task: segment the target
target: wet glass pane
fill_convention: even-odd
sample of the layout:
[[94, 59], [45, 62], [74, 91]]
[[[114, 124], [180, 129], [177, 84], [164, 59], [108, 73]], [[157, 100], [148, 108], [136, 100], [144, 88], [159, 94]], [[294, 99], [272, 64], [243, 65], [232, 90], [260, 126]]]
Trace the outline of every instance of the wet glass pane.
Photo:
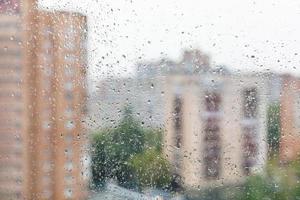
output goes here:
[[298, 24], [300, 4], [297, 0], [229, 1], [169, 0], [101, 0], [0, 0], [0, 199], [7, 200], [119, 200], [173, 200], [177, 199], [196, 200], [281, 200], [300, 199], [300, 116], [299, 39], [300, 29]]

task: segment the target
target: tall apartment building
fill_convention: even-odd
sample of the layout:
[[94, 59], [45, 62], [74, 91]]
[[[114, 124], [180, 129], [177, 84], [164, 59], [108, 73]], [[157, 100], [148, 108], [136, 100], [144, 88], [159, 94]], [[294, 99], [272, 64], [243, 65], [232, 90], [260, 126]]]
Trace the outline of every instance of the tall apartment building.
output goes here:
[[244, 180], [242, 178], [255, 172], [261, 172], [264, 168], [267, 157], [266, 126], [266, 119], [267, 97], [266, 82], [260, 77], [249, 75], [230, 75], [214, 73], [204, 73], [199, 75], [189, 76], [184, 76], [180, 75], [168, 77], [166, 85], [166, 130], [164, 150], [173, 167], [174, 172], [181, 177], [185, 187], [204, 187], [228, 184], [237, 184]]
[[33, 121], [35, 122], [33, 129], [34, 135], [34, 145], [39, 151], [34, 153], [33, 158], [35, 158], [32, 163], [35, 178], [32, 184], [36, 184], [32, 192], [39, 199], [83, 199], [85, 195], [84, 171], [82, 159], [87, 152], [84, 150], [85, 144], [85, 139], [82, 121], [85, 113], [86, 63], [86, 17], [75, 13], [57, 12], [52, 13], [39, 11], [37, 41], [36, 43], [37, 61], [35, 69], [36, 78], [34, 87], [36, 91], [35, 96], [35, 113]]
[[0, 133], [0, 193], [1, 199], [20, 199], [27, 196], [28, 192], [24, 186], [28, 184], [28, 161], [29, 156], [26, 151], [27, 145], [28, 122], [27, 101], [27, 87], [25, 82], [27, 71], [26, 63], [30, 64], [29, 55], [33, 46], [28, 45], [26, 49], [21, 46], [30, 40], [24, 27], [30, 24], [31, 14], [28, 9], [33, 2], [29, 1], [22, 1], [22, 7], [20, 1], [0, 1], [0, 38], [1, 42], [0, 55], [0, 108], [1, 112], [0, 116], [1, 120]]
[[300, 81], [298, 77], [294, 77], [289, 75], [285, 75], [282, 79], [282, 90], [280, 102], [281, 103], [280, 110], [281, 127], [280, 148], [280, 159], [283, 161], [290, 161], [299, 158], [300, 150], [300, 97], [299, 93], [300, 87]]
[[[0, 184], [0, 195], [8, 199], [10, 198], [10, 194], [16, 197], [21, 196], [21, 187], [16, 183], [24, 178], [22, 172], [24, 169], [22, 165], [22, 141], [21, 137], [22, 129], [22, 111], [21, 90], [20, 85], [21, 75], [20, 71], [22, 70], [20, 61], [21, 50], [18, 46], [18, 40], [20, 40], [20, 36], [18, 33], [19, 25], [17, 16], [2, 16], [0, 19], [0, 29], [7, 29], [6, 33], [1, 32], [0, 35], [1, 44], [0, 63], [0, 107], [1, 111], [0, 118], [1, 123], [0, 130], [1, 137], [0, 146], [0, 177], [1, 175]], [[12, 41], [10, 38], [14, 36]]]
[[3, 9], [0, 16], [0, 26], [5, 28], [1, 29], [0, 36], [1, 42], [4, 46], [0, 53], [0, 68], [1, 72], [0, 95], [1, 123], [0, 136], [1, 140], [0, 151], [0, 195], [5, 199], [82, 199], [86, 196], [85, 186], [86, 182], [85, 163], [83, 159], [86, 153], [84, 131], [82, 122], [85, 111], [86, 65], [86, 48], [85, 44], [87, 30], [85, 17], [79, 14], [66, 12], [48, 12], [36, 10], [35, 1], [27, 1], [5, 1], [0, 8]]

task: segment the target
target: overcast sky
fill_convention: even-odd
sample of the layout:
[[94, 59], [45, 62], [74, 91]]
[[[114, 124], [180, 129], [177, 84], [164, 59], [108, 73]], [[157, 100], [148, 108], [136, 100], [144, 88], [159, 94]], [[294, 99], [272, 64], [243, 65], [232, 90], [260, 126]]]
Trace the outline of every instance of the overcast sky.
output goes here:
[[162, 57], [168, 57], [178, 60], [182, 50], [186, 48], [198, 48], [210, 55], [213, 65], [223, 64], [234, 70], [252, 71], [257, 70], [269, 70], [283, 72], [300, 73], [300, 0], [228, 0], [224, 1], [218, 0], [110, 0], [41, 0], [40, 5], [47, 9], [73, 10], [87, 15], [89, 32], [88, 40], [89, 64], [89, 73], [91, 84], [95, 83], [97, 79], [109, 75], [126, 75], [131, 74], [134, 64], [139, 61], [146, 60], [157, 60]]

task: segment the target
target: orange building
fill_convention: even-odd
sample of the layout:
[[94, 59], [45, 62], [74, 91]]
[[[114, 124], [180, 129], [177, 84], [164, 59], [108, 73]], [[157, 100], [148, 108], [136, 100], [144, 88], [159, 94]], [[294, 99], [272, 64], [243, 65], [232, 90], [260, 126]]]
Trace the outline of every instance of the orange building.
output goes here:
[[83, 172], [81, 159], [85, 153], [83, 149], [85, 141], [83, 135], [82, 119], [84, 118], [85, 91], [86, 83], [85, 77], [86, 71], [85, 43], [86, 39], [86, 17], [74, 13], [58, 12], [51, 13], [45, 12], [39, 12], [38, 29], [36, 46], [37, 58], [37, 62], [35, 66], [35, 106], [34, 125], [33, 129], [35, 146], [39, 151], [34, 154], [33, 165], [32, 169], [35, 176], [33, 183], [34, 185], [32, 194], [39, 199], [81, 199], [85, 196], [84, 189], [84, 177], [81, 175]]
[[18, 16], [0, 16], [0, 25], [1, 29], [6, 29], [6, 33], [2, 32], [0, 34], [1, 45], [3, 45], [0, 49], [0, 111], [0, 138], [0, 195], [7, 199], [13, 196], [17, 197], [21, 196], [22, 188], [16, 183], [23, 180], [24, 164], [22, 161], [23, 156], [22, 149], [22, 134], [24, 130], [24, 127], [22, 123], [23, 119], [23, 112], [22, 91], [20, 87], [22, 71], [20, 55], [21, 57], [21, 50], [18, 46], [18, 42], [20, 39], [18, 20]]
[[281, 105], [280, 109], [281, 121], [281, 128], [280, 151], [280, 157], [282, 161], [288, 161], [296, 159], [300, 153], [300, 92], [299, 94], [300, 86], [300, 79], [292, 76], [287, 75], [283, 77], [282, 86]]
[[30, 174], [28, 173], [29, 165], [28, 161], [31, 156], [24, 150], [27, 150], [29, 125], [28, 112], [30, 109], [27, 103], [29, 99], [27, 88], [29, 88], [26, 81], [29, 67], [31, 63], [33, 45], [29, 45], [29, 36], [27, 31], [34, 24], [29, 22], [33, 20], [33, 9], [30, 13], [28, 9], [34, 6], [32, 1], [12, 1], [0, 1], [0, 38], [1, 42], [0, 55], [0, 117], [1, 124], [0, 129], [0, 193], [1, 199], [20, 199], [28, 195], [28, 191], [26, 185], [28, 186]]
[[0, 133], [0, 194], [3, 199], [84, 199], [86, 195], [86, 181], [84, 165], [85, 148], [84, 129], [81, 122], [84, 118], [86, 78], [86, 18], [80, 14], [65, 12], [48, 12], [36, 10], [35, 1], [10, 1], [0, 4], [0, 25], [1, 29], [0, 38], [3, 47], [0, 51], [0, 116], [1, 120]]

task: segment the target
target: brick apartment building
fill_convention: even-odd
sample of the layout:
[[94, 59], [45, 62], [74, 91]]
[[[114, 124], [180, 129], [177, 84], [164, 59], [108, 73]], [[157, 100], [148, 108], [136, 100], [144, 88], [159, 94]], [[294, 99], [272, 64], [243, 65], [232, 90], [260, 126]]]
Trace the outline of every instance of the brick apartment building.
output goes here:
[[0, 53], [0, 108], [1, 112], [0, 145], [0, 194], [3, 199], [83, 199], [86, 195], [84, 165], [85, 148], [84, 129], [81, 122], [84, 116], [86, 83], [86, 38], [87, 30], [85, 17], [77, 13], [63, 12], [50, 12], [38, 10], [35, 0], [12, 1], [0, 1], [0, 38], [2, 47]]

